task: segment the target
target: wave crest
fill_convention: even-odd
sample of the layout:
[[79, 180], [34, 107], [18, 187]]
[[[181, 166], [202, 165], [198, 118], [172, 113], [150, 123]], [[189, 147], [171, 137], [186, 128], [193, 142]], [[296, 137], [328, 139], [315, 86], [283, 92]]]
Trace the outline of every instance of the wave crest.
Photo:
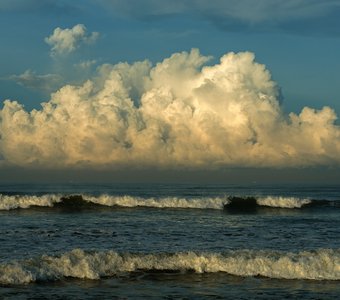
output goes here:
[[76, 249], [59, 256], [50, 256], [44, 255], [38, 258], [19, 261], [0, 265], [0, 284], [23, 284], [32, 282], [58, 280], [69, 277], [76, 278], [97, 279], [129, 272], [142, 271], [148, 272], [153, 271], [177, 271], [183, 273], [189, 272], [204, 273], [224, 272], [235, 276], [262, 276], [271, 278], [288, 279], [333, 280], [340, 280], [340, 249], [321, 249], [314, 251], [305, 251], [296, 253], [275, 251], [238, 250], [221, 253], [209, 253], [187, 252], [142, 254], [118, 253], [113, 251], [101, 252], [86, 252], [80, 249]]
[[92, 204], [110, 207], [118, 206], [119, 207], [142, 207], [165, 208], [184, 208], [207, 209], [212, 209], [221, 210], [228, 204], [228, 200], [224, 197], [210, 197], [194, 198], [174, 197], [152, 198], [145, 198], [127, 195], [123, 196], [100, 195], [96, 197], [87, 195], [71, 195], [65, 196], [53, 194], [49, 195], [35, 196], [23, 195], [9, 196], [0, 194], [0, 210], [10, 210], [20, 208], [29, 208], [33, 206], [48, 207], [52, 207], [56, 205], [61, 205], [77, 207], [88, 204]]
[[54, 206], [55, 203], [61, 202], [61, 196], [59, 195], [54, 194], [38, 196], [32, 195], [17, 195], [13, 196], [5, 195], [0, 194], [0, 210], [10, 210], [20, 208], [28, 208], [32, 206], [50, 207]]
[[210, 198], [212, 197], [196, 198], [170, 197], [158, 198], [144, 198], [132, 196], [115, 196], [103, 195], [98, 197], [86, 197], [86, 201], [90, 201], [92, 203], [108, 206], [133, 207], [143, 207], [166, 208], [185, 208], [208, 209], [216, 209], [221, 210], [228, 202], [227, 198], [222, 197], [218, 197]]
[[275, 207], [286, 208], [300, 208], [304, 205], [312, 203], [311, 202], [311, 200], [307, 199], [301, 199], [293, 197], [267, 196], [269, 197], [261, 197], [256, 200], [257, 204], [263, 206]]
[[127, 207], [131, 208], [136, 207], [162, 208], [207, 209], [212, 209], [221, 210], [225, 209], [229, 211], [235, 210], [240, 212], [245, 211], [256, 211], [260, 207], [283, 208], [291, 209], [300, 208], [307, 206], [326, 206], [330, 205], [337, 206], [337, 203], [331, 202], [327, 200], [316, 200], [304, 199], [293, 197], [274, 196], [256, 197], [238, 197], [234, 196], [214, 197], [198, 197], [194, 198], [178, 197], [173, 196], [169, 197], [152, 197], [146, 198], [135, 196], [126, 195], [118, 196], [104, 194], [99, 196], [83, 195], [70, 195], [50, 194], [38, 196], [34, 195], [4, 195], [0, 194], [0, 210], [11, 210], [20, 208], [24, 209], [36, 206], [41, 207], [71, 207], [76, 210], [78, 208], [90, 207], [94, 205], [98, 205], [106, 207]]

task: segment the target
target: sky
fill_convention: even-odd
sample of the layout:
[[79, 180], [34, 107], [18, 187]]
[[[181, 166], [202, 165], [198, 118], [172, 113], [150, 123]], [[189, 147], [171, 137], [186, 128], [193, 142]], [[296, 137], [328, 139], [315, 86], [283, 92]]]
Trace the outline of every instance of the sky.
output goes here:
[[201, 182], [205, 171], [210, 173], [209, 178], [253, 182], [260, 178], [289, 180], [313, 179], [336, 182], [340, 163], [340, 131], [338, 117], [340, 110], [340, 59], [340, 0], [281, 0], [171, 0], [0, 0], [0, 34], [2, 38], [0, 51], [0, 180], [50, 177], [54, 174], [72, 174], [67, 180], [78, 178], [91, 179], [91, 175], [78, 175], [97, 173], [101, 180], [119, 177], [123, 170], [125, 179], [130, 177], [137, 181], [142, 178], [200, 178]]

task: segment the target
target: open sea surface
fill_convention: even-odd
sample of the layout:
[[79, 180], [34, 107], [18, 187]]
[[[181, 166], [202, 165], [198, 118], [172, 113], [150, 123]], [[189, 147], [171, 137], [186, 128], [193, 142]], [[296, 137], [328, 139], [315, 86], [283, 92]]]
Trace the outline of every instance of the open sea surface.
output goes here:
[[198, 299], [337, 299], [340, 294], [340, 186], [262, 185], [251, 185], [130, 184], [84, 185], [74, 184], [52, 185], [13, 185], [0, 185], [0, 299], [134, 299], [139, 298]]

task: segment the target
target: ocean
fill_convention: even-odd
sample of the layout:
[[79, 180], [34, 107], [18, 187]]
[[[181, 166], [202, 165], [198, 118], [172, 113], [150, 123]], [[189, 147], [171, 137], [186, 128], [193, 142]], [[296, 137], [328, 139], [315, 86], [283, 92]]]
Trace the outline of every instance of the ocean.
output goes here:
[[69, 184], [56, 185], [22, 184], [0, 185], [0, 299], [136, 299], [141, 298], [194, 299], [337, 299], [340, 293], [340, 186], [293, 185], [163, 184]]

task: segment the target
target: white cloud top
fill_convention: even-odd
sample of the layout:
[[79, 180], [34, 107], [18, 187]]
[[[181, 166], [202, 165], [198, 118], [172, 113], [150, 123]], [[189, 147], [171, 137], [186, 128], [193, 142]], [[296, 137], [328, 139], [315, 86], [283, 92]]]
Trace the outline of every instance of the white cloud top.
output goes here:
[[219, 168], [228, 166], [271, 167], [330, 165], [340, 165], [340, 127], [335, 125], [336, 113], [327, 106], [320, 110], [305, 107], [300, 114], [284, 115], [278, 101], [278, 89], [265, 66], [256, 62], [252, 53], [227, 53], [215, 66], [204, 66], [208, 59], [200, 54], [197, 49], [190, 52], [176, 53], [154, 66], [147, 61], [131, 64], [104, 65], [100, 67], [98, 75], [80, 86], [67, 85], [52, 95], [50, 101], [42, 104], [42, 109], [28, 112], [16, 101], [6, 100], [0, 114], [0, 154], [6, 163], [24, 166], [57, 167], [68, 167], [87, 166], [117, 168], [127, 167], [196, 168]]
[[69, 29], [70, 28], [62, 29], [57, 27], [50, 36], [45, 38], [45, 42], [51, 46], [51, 55], [53, 56], [57, 55], [68, 54], [74, 51], [79, 48], [81, 44], [86, 43], [91, 43], [95, 42], [99, 35], [99, 32], [93, 32], [90, 34], [88, 34], [85, 25], [81, 24], [76, 24], [73, 28]]

